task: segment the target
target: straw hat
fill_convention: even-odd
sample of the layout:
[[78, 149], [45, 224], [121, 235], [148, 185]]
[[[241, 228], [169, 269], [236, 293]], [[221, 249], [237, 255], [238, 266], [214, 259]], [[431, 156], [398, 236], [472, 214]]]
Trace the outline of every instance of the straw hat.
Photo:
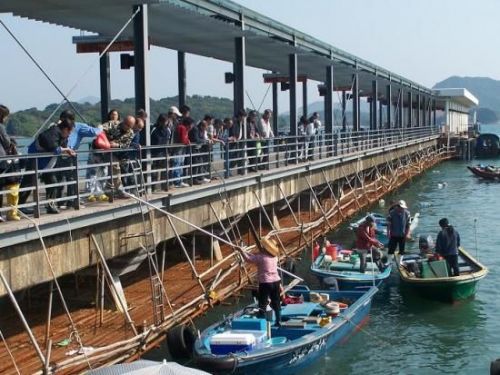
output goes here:
[[275, 241], [270, 239], [262, 238], [260, 242], [265, 251], [271, 255], [272, 256], [279, 256], [280, 252], [278, 247]]

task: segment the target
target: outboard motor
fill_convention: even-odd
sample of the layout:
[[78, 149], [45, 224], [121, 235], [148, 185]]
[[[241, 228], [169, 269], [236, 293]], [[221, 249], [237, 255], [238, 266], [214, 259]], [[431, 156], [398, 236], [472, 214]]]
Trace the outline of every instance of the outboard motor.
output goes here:
[[434, 242], [431, 236], [429, 235], [420, 235], [419, 238], [419, 249], [421, 254], [429, 254], [433, 252], [434, 246]]

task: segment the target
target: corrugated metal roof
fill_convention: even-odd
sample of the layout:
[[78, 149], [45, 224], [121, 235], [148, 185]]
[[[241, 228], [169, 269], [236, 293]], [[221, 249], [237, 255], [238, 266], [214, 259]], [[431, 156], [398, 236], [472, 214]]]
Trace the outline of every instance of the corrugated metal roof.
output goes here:
[[[418, 84], [285, 25], [228, 0], [141, 0], [149, 6], [149, 32], [151, 43], [158, 46], [231, 62], [234, 58], [234, 38], [238, 36], [246, 36], [246, 61], [248, 66], [283, 73], [288, 73], [288, 54], [298, 52], [298, 73], [320, 82], [324, 81], [327, 65], [334, 64], [334, 86], [338, 89], [351, 87], [352, 74], [358, 72], [360, 79], [359, 85], [362, 96], [369, 96], [371, 92], [371, 82], [376, 75], [380, 81], [379, 88], [379, 96], [386, 96], [384, 81], [393, 83], [393, 94], [396, 98], [398, 86], [411, 87], [416, 91], [432, 95], [432, 90]], [[132, 10], [135, 0], [1, 0], [0, 5], [0, 12], [11, 12], [15, 15], [32, 19], [87, 31], [110, 37], [114, 35], [132, 15]], [[132, 39], [132, 25], [128, 26], [123, 35]], [[244, 20], [244, 30], [241, 26], [240, 19]]]

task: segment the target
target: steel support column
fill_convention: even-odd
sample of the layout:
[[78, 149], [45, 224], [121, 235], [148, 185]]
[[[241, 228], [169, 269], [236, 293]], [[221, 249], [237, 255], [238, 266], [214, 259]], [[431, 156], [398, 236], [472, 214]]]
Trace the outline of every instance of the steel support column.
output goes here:
[[186, 104], [186, 67], [185, 52], [178, 51], [177, 55], [178, 61], [178, 103], [179, 107], [180, 107]]
[[[134, 12], [140, 9], [134, 19], [134, 62], [135, 84], [135, 105], [136, 113], [139, 109], [143, 109], [150, 115], [149, 85], [148, 78], [148, 49], [149, 45], [148, 18], [148, 4], [143, 4], [132, 7]], [[150, 145], [150, 122], [147, 120], [141, 135], [141, 144]]]
[[246, 44], [245, 37], [235, 37], [235, 59], [233, 65], [234, 80], [233, 91], [234, 100], [233, 105], [234, 113], [236, 116], [238, 112], [245, 109], [244, 90], [244, 68], [246, 64]]
[[390, 84], [388, 84], [386, 88], [387, 106], [387, 123], [386, 127], [387, 129], [391, 129], [392, 127], [392, 85]]
[[421, 127], [421, 94], [419, 93], [418, 92], [417, 97], [416, 120], [416, 125], [417, 127]]
[[412, 127], [413, 115], [413, 98], [411, 88], [410, 89], [408, 92], [408, 110], [407, 127], [410, 128]]
[[111, 99], [110, 86], [110, 66], [109, 53], [105, 53], [100, 59], [100, 94], [101, 118], [102, 124], [108, 120], [109, 104]]
[[290, 87], [289, 90], [290, 118], [290, 135], [295, 136], [297, 135], [297, 107], [296, 109], [297, 101], [297, 54], [289, 54], [289, 83]]
[[374, 130], [377, 129], [377, 108], [378, 88], [378, 81], [373, 79], [372, 84], [372, 96], [370, 108], [371, 112], [370, 125], [370, 129]]
[[342, 101], [341, 105], [342, 109], [342, 132], [346, 132], [347, 128], [346, 108], [347, 100], [346, 92], [344, 89], [342, 92]]
[[378, 117], [378, 129], [383, 129], [383, 104], [382, 100], [379, 100], [378, 105], [379, 109], [378, 110], [379, 119]]
[[325, 125], [325, 134], [332, 134], [333, 130], [333, 67], [334, 66], [330, 65], [326, 67], [326, 74], [325, 85], [326, 91], [324, 99], [325, 100], [324, 105], [325, 115], [324, 113], [325, 119], [324, 117]]
[[353, 131], [358, 131], [359, 129], [359, 78], [358, 73], [354, 73], [352, 79], [353, 77], [352, 94], [351, 96], [352, 100], [352, 106], [353, 126]]
[[398, 121], [397, 127], [399, 128], [403, 128], [403, 118], [404, 98], [404, 92], [402, 86], [399, 90], [398, 101]]
[[308, 104], [307, 83], [307, 78], [302, 84], [302, 103], [303, 109], [302, 113], [307, 119], [308, 115], [308, 107], [307, 109]]
[[273, 82], [272, 85], [272, 109], [273, 111], [272, 116], [272, 120], [273, 132], [275, 136], [278, 136], [278, 109], [279, 111], [278, 102], [278, 86], [277, 82]]
[[434, 99], [432, 100], [433, 110], [433, 125], [435, 128], [436, 124], [436, 100]]

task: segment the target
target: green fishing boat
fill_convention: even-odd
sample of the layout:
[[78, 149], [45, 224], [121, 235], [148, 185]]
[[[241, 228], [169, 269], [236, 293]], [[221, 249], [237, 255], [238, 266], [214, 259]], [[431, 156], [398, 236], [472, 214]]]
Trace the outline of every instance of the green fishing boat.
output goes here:
[[466, 299], [472, 296], [476, 293], [477, 283], [488, 274], [488, 269], [463, 249], [463, 248], [459, 248], [459, 265], [460, 275], [453, 277], [449, 276], [449, 271], [445, 260], [429, 260], [427, 256], [418, 254], [410, 254], [396, 257], [399, 273], [404, 287], [412, 290], [424, 298], [446, 302], [452, 302]]

